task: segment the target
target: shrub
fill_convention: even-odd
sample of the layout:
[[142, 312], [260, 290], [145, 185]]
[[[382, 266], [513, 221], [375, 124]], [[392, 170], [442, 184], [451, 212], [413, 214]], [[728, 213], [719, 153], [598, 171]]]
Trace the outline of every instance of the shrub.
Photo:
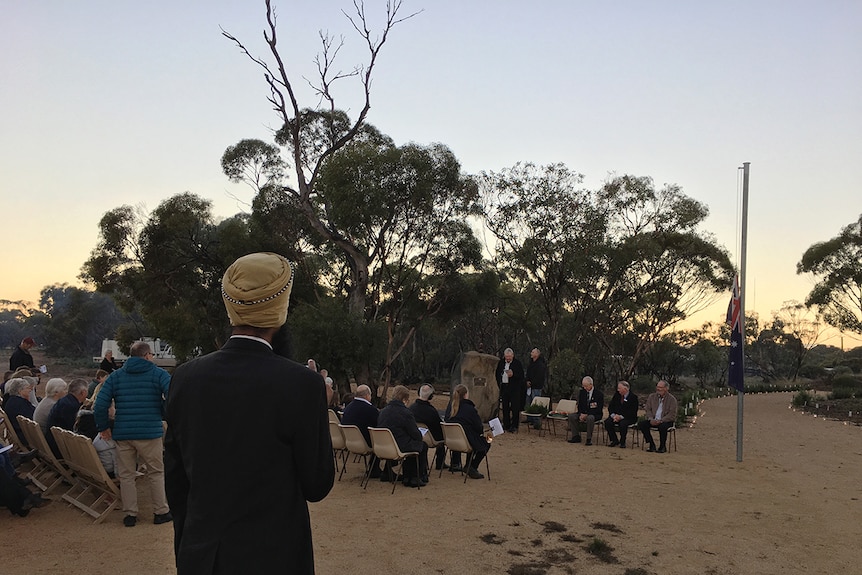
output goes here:
[[792, 400], [792, 405], [795, 407], [800, 408], [812, 403], [814, 399], [814, 394], [807, 390], [801, 390], [795, 394]]

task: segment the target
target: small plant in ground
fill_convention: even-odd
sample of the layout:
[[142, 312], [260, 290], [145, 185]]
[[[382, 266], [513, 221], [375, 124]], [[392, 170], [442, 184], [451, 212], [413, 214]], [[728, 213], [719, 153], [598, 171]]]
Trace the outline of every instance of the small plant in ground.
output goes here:
[[579, 543], [583, 542], [583, 540], [574, 535], [570, 534], [563, 534], [565, 535], [561, 535], [560, 539], [563, 541], [574, 543]]
[[560, 523], [553, 521], [547, 521], [543, 523], [545, 533], [546, 532], [563, 532], [567, 531], [567, 527]]
[[814, 398], [813, 394], [807, 390], [801, 390], [795, 394], [792, 400], [792, 405], [795, 407], [800, 408], [812, 403]]
[[510, 575], [545, 575], [547, 572], [547, 567], [542, 565], [530, 564], [515, 564], [510, 566], [507, 572]]
[[602, 561], [606, 563], [616, 563], [619, 561], [612, 555], [613, 549], [606, 541], [596, 537], [584, 548], [589, 553], [595, 556]]
[[485, 533], [480, 538], [484, 543], [489, 544], [499, 545], [506, 541], [493, 533]]
[[591, 526], [595, 529], [603, 530], [615, 533], [623, 533], [623, 531], [614, 524], [599, 522], [594, 522]]
[[531, 543], [534, 547], [538, 547], [543, 545], [543, 541], [540, 539], [536, 538], [531, 541]]
[[624, 575], [650, 575], [650, 573], [644, 569], [642, 568], [628, 568], [624, 571]]

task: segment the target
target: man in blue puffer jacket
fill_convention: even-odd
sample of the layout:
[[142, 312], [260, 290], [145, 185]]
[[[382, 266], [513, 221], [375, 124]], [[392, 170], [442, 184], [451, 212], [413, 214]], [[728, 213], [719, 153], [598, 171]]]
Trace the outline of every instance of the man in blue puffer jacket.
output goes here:
[[[126, 515], [123, 522], [126, 527], [135, 527], [138, 513], [137, 494], [135, 482], [138, 461], [146, 465], [146, 474], [150, 484], [155, 524], [165, 523], [173, 520], [165, 494], [163, 452], [163, 406], [169, 390], [170, 374], [153, 363], [150, 346], [144, 342], [135, 342], [130, 348], [130, 356], [121, 369], [112, 373], [105, 381], [95, 403], [94, 412], [96, 427], [104, 441], [113, 439], [117, 442], [118, 456], [117, 473], [120, 483], [123, 510]], [[113, 430], [109, 427], [108, 410], [113, 400], [116, 412]]]

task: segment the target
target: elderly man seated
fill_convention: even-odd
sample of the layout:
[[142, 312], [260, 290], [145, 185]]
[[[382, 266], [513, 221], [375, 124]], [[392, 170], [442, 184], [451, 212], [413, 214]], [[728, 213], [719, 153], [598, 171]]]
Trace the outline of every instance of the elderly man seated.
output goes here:
[[[371, 404], [371, 390], [369, 386], [364, 384], [357, 387], [354, 399], [346, 405], [343, 411], [341, 422], [344, 425], [353, 425], [357, 426], [365, 439], [369, 447], [371, 446], [371, 441], [368, 427], [377, 427], [378, 423], [378, 416], [379, 412], [377, 408]], [[379, 478], [381, 474], [378, 460], [373, 456], [370, 463], [371, 467], [371, 478]]]
[[45, 396], [42, 400], [36, 407], [34, 411], [34, 419], [40, 426], [44, 434], [47, 434], [50, 427], [48, 423], [49, 416], [52, 408], [67, 392], [68, 385], [62, 378], [52, 378], [46, 383]]
[[[442, 419], [439, 412], [430, 402], [435, 390], [432, 385], [427, 384], [420, 386], [419, 396], [409, 408], [413, 414], [417, 422], [426, 426], [434, 439], [437, 441], [443, 441], [443, 433], [441, 425]], [[445, 444], [441, 444], [436, 448], [435, 461], [435, 467], [437, 470], [449, 468], [444, 462], [446, 450]]]
[[403, 452], [419, 452], [418, 462], [419, 466], [417, 470], [415, 458], [409, 458], [404, 461], [403, 468], [403, 481], [405, 486], [418, 487], [427, 485], [428, 481], [427, 458], [427, 446], [422, 439], [422, 435], [413, 414], [407, 406], [409, 398], [409, 390], [400, 384], [394, 388], [390, 402], [380, 412], [378, 419], [378, 426], [390, 429], [399, 448]]
[[[638, 422], [638, 428], [643, 434], [646, 442], [649, 446], [648, 451], [652, 452], [665, 453], [668, 429], [674, 425], [678, 408], [677, 399], [669, 393], [669, 384], [662, 379], [657, 384], [655, 393], [649, 395], [646, 401], [645, 408], [646, 420]], [[659, 446], [657, 450], [650, 429], [657, 429], [659, 433]]]

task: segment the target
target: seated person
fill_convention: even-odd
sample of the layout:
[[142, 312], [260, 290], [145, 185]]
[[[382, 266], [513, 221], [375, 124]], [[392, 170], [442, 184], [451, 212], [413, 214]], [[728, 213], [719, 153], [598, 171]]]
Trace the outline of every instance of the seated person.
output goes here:
[[[75, 378], [69, 384], [68, 393], [56, 403], [49, 414], [48, 423], [49, 430], [55, 426], [67, 430], [72, 431], [75, 424], [78, 412], [83, 402], [86, 398], [88, 384], [86, 380], [79, 378]], [[46, 434], [46, 439], [52, 451], [57, 458], [61, 458], [62, 456], [57, 446], [56, 441], [52, 433]]]
[[595, 422], [602, 419], [604, 405], [603, 400], [603, 393], [594, 387], [593, 380], [590, 376], [585, 376], [582, 380], [582, 389], [580, 390], [577, 402], [578, 411], [568, 416], [572, 437], [569, 441], [571, 443], [578, 443], [581, 441], [580, 434], [580, 425], [584, 425], [586, 430], [586, 446], [592, 445], [592, 438]]
[[33, 378], [23, 378], [19, 377], [10, 379], [7, 383], [6, 390], [8, 397], [3, 406], [9, 421], [20, 439], [25, 446], [30, 447], [23, 434], [17, 416], [21, 415], [32, 420], [35, 408], [30, 402], [29, 398], [33, 387], [28, 380]]
[[107, 372], [109, 374], [114, 371], [120, 368], [116, 361], [113, 357], [113, 353], [110, 349], [105, 352], [105, 354], [100, 364], [100, 370]]
[[95, 449], [102, 465], [110, 478], [114, 479], [116, 475], [118, 452], [116, 441], [112, 439], [103, 439], [99, 433], [92, 441]]
[[[370, 403], [371, 395], [371, 391], [369, 385], [361, 385], [357, 387], [354, 400], [345, 406], [341, 420], [341, 424], [346, 425], [353, 425], [357, 426], [365, 439], [369, 447], [371, 446], [371, 441], [368, 427], [377, 427], [379, 410]], [[378, 460], [373, 455], [370, 462], [371, 468], [371, 478], [377, 478], [381, 476]]]
[[[608, 407], [609, 416], [605, 420], [605, 426], [610, 442], [608, 447], [615, 447], [618, 445], [622, 448], [626, 448], [626, 439], [629, 426], [637, 423], [638, 401], [637, 395], [630, 391], [630, 384], [624, 380], [617, 383], [617, 390], [612, 399]], [[617, 439], [616, 426], [618, 426], [620, 437], [619, 442]]]
[[44, 434], [47, 434], [49, 429], [48, 422], [48, 418], [51, 410], [58, 400], [62, 398], [67, 392], [68, 385], [62, 378], [52, 378], [47, 382], [45, 390], [45, 396], [42, 400], [36, 407], [34, 411], [34, 419], [40, 426]]
[[427, 463], [427, 446], [424, 442], [413, 414], [407, 406], [409, 398], [409, 391], [405, 386], [399, 385], [393, 388], [391, 401], [380, 411], [378, 419], [378, 427], [384, 427], [390, 429], [399, 448], [403, 452], [419, 452], [418, 470], [416, 459], [411, 457], [405, 460], [403, 464], [403, 481], [405, 486], [418, 487], [427, 485], [428, 480]]
[[477, 468], [490, 448], [490, 444], [484, 434], [484, 427], [473, 402], [469, 398], [469, 390], [465, 385], [459, 384], [454, 389], [450, 415], [448, 421], [452, 423], [460, 423], [473, 450], [472, 457], [467, 459], [470, 465], [468, 469], [468, 476], [473, 479], [481, 479], [485, 477]]
[[[420, 387], [419, 392], [419, 396], [409, 408], [412, 411], [417, 423], [423, 424], [427, 427], [433, 438], [437, 441], [443, 441], [443, 433], [441, 425], [442, 419], [439, 412], [430, 402], [435, 390], [432, 385], [426, 384]], [[445, 457], [446, 448], [444, 444], [440, 444], [436, 449], [435, 460], [435, 468], [438, 470], [448, 468], [444, 461]]]
[[[669, 391], [669, 384], [662, 379], [657, 384], [655, 393], [649, 395], [646, 401], [645, 408], [646, 420], [638, 423], [638, 429], [643, 433], [645, 440], [649, 446], [648, 452], [666, 453], [666, 441], [669, 428], [674, 425], [677, 412], [677, 400]], [[657, 450], [651, 434], [653, 428], [658, 429], [660, 442]]]
[[109, 373], [104, 370], [100, 369], [96, 371], [96, 372], [93, 380], [89, 383], [88, 388], [88, 398], [92, 397], [96, 387], [98, 387], [108, 377]]
[[27, 516], [33, 507], [40, 507], [49, 502], [38, 494], [30, 492], [26, 485], [30, 482], [19, 477], [11, 463], [7, 453], [1, 453], [0, 458], [0, 505], [8, 508], [11, 513], [23, 517]]

